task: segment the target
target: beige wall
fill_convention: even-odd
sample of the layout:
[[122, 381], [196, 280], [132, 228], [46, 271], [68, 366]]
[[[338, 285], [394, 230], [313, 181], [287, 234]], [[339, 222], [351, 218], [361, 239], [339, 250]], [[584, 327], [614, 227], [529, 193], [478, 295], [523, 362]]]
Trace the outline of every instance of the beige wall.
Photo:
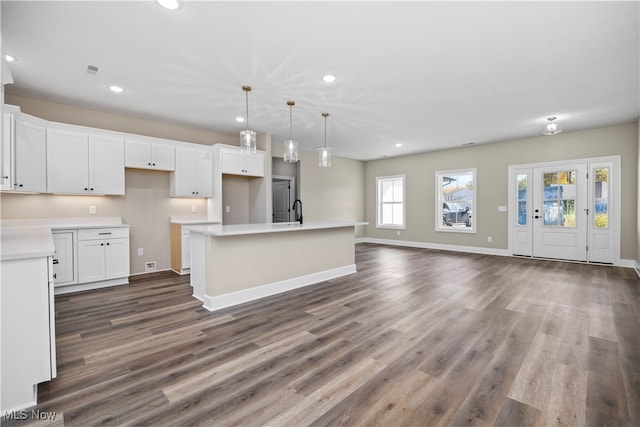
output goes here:
[[224, 143], [232, 145], [238, 145], [238, 135], [229, 135], [190, 127], [164, 120], [155, 120], [124, 114], [84, 108], [5, 93], [5, 103], [20, 106], [22, 112], [39, 117], [46, 120], [96, 128], [163, 138], [207, 145], [218, 143]]
[[[367, 237], [464, 246], [507, 249], [508, 244], [507, 212], [497, 212], [498, 205], [507, 205], [508, 200], [507, 187], [508, 166], [521, 164], [616, 155], [621, 155], [622, 199], [622, 229], [621, 258], [626, 259], [636, 259], [636, 251], [637, 219], [638, 155], [638, 123], [621, 125], [578, 132], [567, 132], [551, 137], [541, 137], [475, 146], [366, 162], [365, 167], [365, 188]], [[477, 234], [435, 232], [435, 171], [440, 170], [477, 168]], [[376, 202], [375, 183], [376, 176], [406, 174], [406, 228], [397, 237], [396, 230], [380, 229], [376, 228], [375, 206]], [[493, 243], [488, 243], [488, 236], [493, 236]]]
[[[296, 183], [300, 198], [303, 203], [303, 215], [304, 221], [364, 221], [364, 178], [365, 162], [332, 156], [332, 166], [328, 168], [318, 167], [318, 154], [314, 151], [299, 149], [299, 182]], [[282, 144], [272, 144], [273, 157], [283, 157], [283, 152]], [[356, 227], [356, 237], [364, 237], [364, 227]]]

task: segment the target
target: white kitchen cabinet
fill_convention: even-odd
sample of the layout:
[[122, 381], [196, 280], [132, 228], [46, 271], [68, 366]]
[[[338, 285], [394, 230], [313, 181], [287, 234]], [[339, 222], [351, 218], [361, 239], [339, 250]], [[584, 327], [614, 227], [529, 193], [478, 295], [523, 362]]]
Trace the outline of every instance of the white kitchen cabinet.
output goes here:
[[213, 193], [212, 188], [212, 154], [210, 150], [206, 149], [199, 149], [187, 147], [177, 147], [176, 154], [175, 172], [172, 171], [170, 185], [170, 197], [186, 197], [205, 198], [212, 197]]
[[121, 195], [125, 194], [124, 179], [124, 139], [120, 136], [111, 136], [92, 134], [82, 131], [50, 127], [47, 130], [47, 185], [49, 193], [66, 194], [96, 194]]
[[175, 146], [168, 143], [155, 142], [138, 138], [134, 138], [127, 136], [125, 139], [125, 166], [131, 168], [149, 169], [158, 170], [175, 171]]
[[38, 257], [29, 259], [6, 260], [1, 263], [2, 298], [1, 303], [1, 367], [2, 373], [1, 392], [2, 396], [1, 411], [21, 410], [37, 404], [37, 385], [57, 376], [56, 364], [53, 284], [51, 280], [51, 257]]
[[14, 116], [12, 112], [3, 111], [3, 125], [0, 152], [1, 157], [0, 164], [0, 191], [9, 191], [13, 190], [12, 171], [12, 148], [14, 128]]
[[56, 287], [74, 284], [78, 282], [76, 280], [75, 269], [76, 264], [75, 255], [75, 248], [76, 244], [75, 240], [76, 230], [57, 230], [53, 232], [53, 240], [55, 248], [55, 254], [53, 257], [53, 280]]
[[13, 186], [15, 191], [42, 193], [46, 192], [46, 127], [41, 120], [25, 115], [14, 116], [14, 122], [13, 147], [14, 151], [13, 158]]
[[257, 151], [256, 154], [248, 155], [242, 155], [239, 148], [224, 148], [220, 150], [221, 158], [221, 168], [223, 174], [243, 175], [257, 177], [263, 177], [265, 169], [264, 160], [265, 162], [265, 156], [263, 151]]
[[78, 230], [78, 283], [87, 283], [128, 277], [130, 271], [129, 258], [129, 228], [109, 228], [107, 229], [98, 229]]

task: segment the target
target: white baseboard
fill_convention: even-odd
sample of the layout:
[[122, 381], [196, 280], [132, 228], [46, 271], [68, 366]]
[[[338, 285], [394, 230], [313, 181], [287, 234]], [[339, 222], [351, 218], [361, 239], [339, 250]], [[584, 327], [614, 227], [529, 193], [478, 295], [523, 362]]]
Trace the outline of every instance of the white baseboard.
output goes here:
[[481, 247], [474, 247], [442, 244], [422, 242], [372, 238], [363, 238], [362, 242], [367, 243], [371, 243], [409, 247], [450, 251], [472, 253], [502, 256], [510, 256], [511, 254], [507, 250]]
[[204, 295], [203, 306], [210, 311], [214, 311], [266, 297], [325, 281], [350, 274], [356, 273], [356, 264], [349, 265], [293, 278], [256, 287], [217, 296]]
[[128, 277], [124, 277], [126, 278], [115, 279], [96, 282], [80, 284], [63, 286], [59, 287], [54, 287], [54, 294], [59, 295], [90, 290], [98, 289], [108, 287], [121, 285], [125, 285], [129, 283]]
[[[370, 243], [420, 248], [441, 250], [462, 252], [471, 253], [502, 256], [513, 256], [508, 250], [500, 249], [477, 247], [450, 245], [410, 241], [405, 241], [388, 239], [370, 238], [366, 238], [357, 239], [356, 243]], [[634, 268], [640, 278], [640, 264], [634, 260], [621, 259], [619, 263], [614, 265], [617, 266], [627, 268]]]

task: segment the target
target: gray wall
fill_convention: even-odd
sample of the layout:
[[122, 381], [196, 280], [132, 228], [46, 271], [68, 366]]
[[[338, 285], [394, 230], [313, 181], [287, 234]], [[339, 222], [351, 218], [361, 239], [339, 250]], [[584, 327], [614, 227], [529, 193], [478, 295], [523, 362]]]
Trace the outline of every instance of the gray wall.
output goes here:
[[[638, 193], [638, 124], [634, 123], [577, 132], [568, 132], [549, 137], [540, 137], [489, 144], [485, 144], [461, 148], [366, 162], [365, 167], [365, 181], [366, 219], [369, 223], [366, 230], [367, 237], [464, 246], [503, 249], [508, 249], [508, 228], [506, 212], [498, 212], [497, 206], [508, 204], [507, 184], [508, 166], [512, 165], [615, 155], [621, 155], [622, 223], [621, 259], [636, 260]], [[477, 168], [477, 234], [435, 232], [435, 171], [440, 170]], [[401, 231], [400, 236], [393, 230], [375, 228], [375, 206], [376, 202], [375, 183], [376, 176], [406, 174], [406, 230]], [[488, 236], [493, 237], [493, 243], [488, 243]]]

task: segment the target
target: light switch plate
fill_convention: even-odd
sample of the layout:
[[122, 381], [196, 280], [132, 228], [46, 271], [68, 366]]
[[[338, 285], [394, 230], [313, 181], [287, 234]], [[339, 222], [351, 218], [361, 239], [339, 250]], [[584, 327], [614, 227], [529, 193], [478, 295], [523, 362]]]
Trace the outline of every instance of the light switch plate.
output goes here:
[[95, 205], [91, 205], [90, 207], [89, 205], [89, 214], [94, 215], [98, 214], [97, 213], [97, 207]]
[[503, 205], [499, 205], [498, 208], [498, 212], [507, 212], [507, 206]]

